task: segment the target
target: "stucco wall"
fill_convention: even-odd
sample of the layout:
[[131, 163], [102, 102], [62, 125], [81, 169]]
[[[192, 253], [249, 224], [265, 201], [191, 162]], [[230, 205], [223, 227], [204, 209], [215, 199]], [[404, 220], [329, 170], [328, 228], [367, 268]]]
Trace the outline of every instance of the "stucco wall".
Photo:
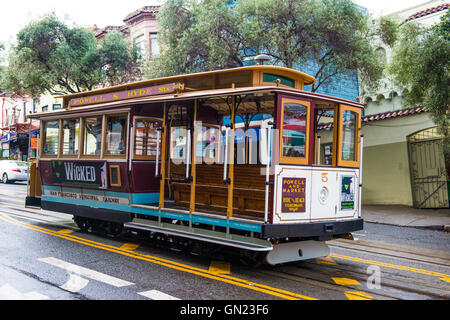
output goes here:
[[412, 206], [412, 200], [410, 174], [407, 144], [407, 136], [421, 130], [435, 126], [426, 112], [420, 114], [412, 115], [385, 120], [372, 122], [363, 126], [364, 142], [363, 165], [363, 204], [396, 204]]
[[412, 199], [407, 147], [407, 142], [386, 144], [369, 147], [364, 148], [363, 169], [363, 195], [362, 193], [363, 204], [396, 204], [412, 206]]

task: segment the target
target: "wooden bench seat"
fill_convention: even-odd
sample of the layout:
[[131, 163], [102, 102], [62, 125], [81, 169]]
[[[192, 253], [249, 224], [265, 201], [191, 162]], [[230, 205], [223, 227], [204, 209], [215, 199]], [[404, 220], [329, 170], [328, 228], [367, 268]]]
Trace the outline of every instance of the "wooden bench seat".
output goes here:
[[[234, 170], [233, 209], [233, 214], [244, 216], [264, 218], [265, 182], [265, 176], [261, 174], [261, 165], [235, 165]], [[223, 165], [203, 165], [197, 165], [197, 176], [195, 198], [195, 206], [196, 210], [204, 210], [212, 212], [226, 212], [228, 200], [228, 185], [223, 183]], [[175, 180], [170, 182], [170, 187], [173, 193], [173, 198], [176, 206], [189, 208], [191, 184], [179, 181], [183, 177], [184, 172], [180, 166], [176, 168], [171, 168], [171, 178]]]

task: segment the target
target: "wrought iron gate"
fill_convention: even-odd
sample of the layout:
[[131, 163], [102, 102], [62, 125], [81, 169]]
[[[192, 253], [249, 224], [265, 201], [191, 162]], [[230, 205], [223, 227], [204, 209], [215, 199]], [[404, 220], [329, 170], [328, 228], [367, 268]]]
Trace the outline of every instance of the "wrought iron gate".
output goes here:
[[449, 199], [447, 185], [447, 175], [445, 162], [441, 144], [442, 138], [437, 131], [437, 127], [433, 127], [408, 136], [408, 148], [413, 204], [415, 208], [449, 208]]

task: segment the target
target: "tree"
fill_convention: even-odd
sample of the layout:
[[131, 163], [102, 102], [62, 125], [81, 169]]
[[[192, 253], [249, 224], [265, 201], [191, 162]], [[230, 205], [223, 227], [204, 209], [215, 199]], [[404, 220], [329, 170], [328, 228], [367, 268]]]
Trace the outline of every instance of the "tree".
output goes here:
[[256, 44], [260, 49], [273, 57], [275, 61], [287, 67], [310, 65], [315, 65], [313, 76], [318, 80], [312, 87], [312, 92], [316, 91], [322, 86], [328, 85], [337, 74], [343, 75], [358, 70], [363, 81], [369, 85], [376, 86], [382, 74], [382, 67], [375, 51], [371, 44], [375, 34], [369, 27], [369, 16], [348, 0], [251, 0], [242, 2], [247, 7], [243, 11], [244, 16], [253, 24], [260, 25], [254, 38], [263, 40]]
[[160, 30], [159, 38], [161, 39], [162, 54], [151, 62], [147, 71], [148, 77], [165, 76], [243, 66], [243, 60], [245, 56], [246, 43], [242, 36], [242, 27], [240, 18], [236, 11], [230, 9], [230, 0], [211, 0], [207, 1], [183, 0], [168, 0], [163, 5], [158, 15]]
[[448, 164], [450, 157], [449, 120], [450, 120], [449, 103], [449, 89], [450, 79], [449, 75], [450, 59], [449, 24], [449, 12], [441, 19], [441, 23], [431, 28], [427, 28], [412, 22], [408, 22], [399, 27], [399, 38], [394, 48], [394, 52], [392, 61], [389, 67], [389, 71], [393, 74], [395, 82], [399, 85], [408, 89], [403, 92], [403, 100], [405, 104], [412, 105], [416, 105], [420, 104], [426, 107], [432, 119], [438, 125], [440, 133], [444, 136], [444, 155]]
[[375, 86], [381, 77], [383, 68], [371, 43], [374, 34], [368, 26], [369, 17], [349, 0], [256, 0], [234, 1], [222, 0], [200, 1], [169, 0], [162, 6], [159, 17], [163, 32], [161, 39], [164, 50], [160, 58], [153, 67], [154, 74], [170, 75], [176, 73], [184, 73], [242, 66], [246, 58], [262, 52], [273, 57], [273, 63], [292, 68], [308, 64], [316, 64], [315, 76], [318, 81], [311, 89], [316, 92], [320, 87], [328, 84], [338, 74], [344, 74], [357, 69], [366, 82]]
[[3, 84], [5, 88], [12, 92], [25, 93], [35, 96], [45, 93], [58, 94], [74, 93], [93, 89], [97, 86], [112, 85], [139, 78], [140, 74], [138, 57], [136, 49], [128, 45], [120, 34], [112, 33], [107, 34], [105, 38], [98, 43], [91, 31], [78, 27], [69, 27], [59, 20], [54, 14], [50, 14], [37, 21], [32, 22], [20, 31], [17, 35], [17, 44], [11, 48], [8, 58], [8, 63]]

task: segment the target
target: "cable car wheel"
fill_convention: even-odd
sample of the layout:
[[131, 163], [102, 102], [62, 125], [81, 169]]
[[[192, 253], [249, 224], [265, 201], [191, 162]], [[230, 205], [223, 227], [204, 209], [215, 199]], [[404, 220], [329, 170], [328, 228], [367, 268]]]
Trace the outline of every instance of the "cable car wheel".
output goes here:
[[78, 216], [74, 216], [74, 220], [77, 225], [81, 231], [85, 232], [94, 233], [110, 237], [117, 237], [122, 233], [123, 229], [123, 224], [115, 222], [98, 220], [96, 219], [92, 219]]

